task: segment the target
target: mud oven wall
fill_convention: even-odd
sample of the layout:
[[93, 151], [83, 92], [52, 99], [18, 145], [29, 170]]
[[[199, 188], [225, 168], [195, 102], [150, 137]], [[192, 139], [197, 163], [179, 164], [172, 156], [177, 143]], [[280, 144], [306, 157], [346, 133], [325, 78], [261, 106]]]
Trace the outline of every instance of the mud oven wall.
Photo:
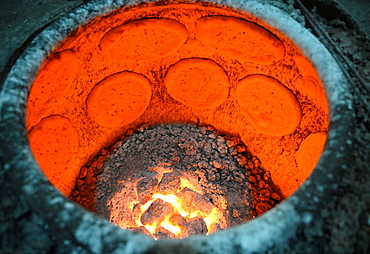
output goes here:
[[[171, 87], [171, 80], [166, 87], [174, 105], [162, 114], [155, 105], [150, 106], [148, 99], [141, 100], [150, 109], [145, 118], [124, 129], [114, 129], [117, 124], [107, 116], [102, 118], [96, 110], [74, 112], [66, 106], [58, 112], [36, 110], [37, 114], [28, 117], [28, 122], [24, 123], [26, 94], [38, 68], [57, 43], [76, 27], [95, 17], [115, 9], [120, 3], [108, 5], [97, 2], [91, 2], [45, 30], [20, 59], [7, 80], [2, 101], [2, 128], [15, 130], [7, 136], [7, 140], [15, 140], [14, 149], [4, 151], [5, 167], [9, 167], [22, 154], [22, 161], [17, 160], [17, 168], [26, 167], [12, 179], [21, 183], [19, 190], [35, 212], [37, 218], [47, 226], [55, 239], [63, 240], [63, 247], [58, 247], [59, 251], [70, 248], [79, 251], [102, 253], [125, 251], [129, 253], [142, 253], [147, 252], [170, 253], [180, 249], [186, 253], [213, 253], [258, 252], [270, 249], [279, 252], [297, 239], [297, 229], [311, 225], [318, 208], [336, 188], [335, 184], [347, 166], [347, 152], [351, 144], [352, 102], [346, 83], [339, 69], [325, 48], [305, 29], [278, 9], [255, 2], [238, 3], [230, 1], [227, 5], [254, 15], [253, 21], [259, 24], [269, 24], [273, 32], [282, 38], [289, 37], [312, 62], [313, 66], [307, 65], [305, 57], [285, 41], [283, 55], [295, 55], [290, 64], [301, 71], [305, 79], [314, 78], [313, 83], [323, 81], [328, 99], [329, 111], [320, 89], [313, 94], [303, 88], [304, 84], [299, 84], [299, 77], [290, 88], [288, 79], [294, 79], [294, 75], [288, 76], [289, 68], [275, 65], [273, 71], [266, 68], [259, 69], [264, 59], [254, 56], [257, 66], [250, 65], [249, 70], [240, 75], [241, 66], [231, 61], [220, 60], [217, 64], [208, 58], [214, 53], [190, 52], [197, 47], [185, 48], [188, 63], [198, 67], [204, 64], [209, 68], [223, 68], [231, 84], [230, 92], [221, 92], [216, 96], [209, 95], [205, 106], [196, 102], [187, 100], [193, 94], [180, 98]], [[143, 124], [164, 123], [171, 121], [191, 122], [203, 125], [209, 124], [221, 131], [241, 136], [243, 141], [255, 149], [266, 149], [259, 154], [267, 169], [272, 168], [283, 196], [288, 197], [311, 172], [296, 176], [278, 170], [282, 168], [289, 168], [292, 162], [288, 159], [272, 160], [285, 152], [280, 147], [284, 144], [289, 154], [299, 149], [302, 140], [289, 147], [289, 141], [280, 138], [294, 132], [300, 139], [304, 131], [311, 133], [328, 131], [327, 141], [321, 159], [311, 177], [287, 200], [263, 216], [245, 224], [204, 237], [199, 236], [180, 240], [164, 240], [156, 242], [145, 236], [121, 230], [89, 213], [67, 200], [46, 181], [30, 153], [25, 128], [36, 130], [49, 128], [47, 119], [56, 118], [59, 126], [70, 131], [69, 136], [74, 137], [74, 131], [65, 120], [87, 121], [86, 115], [102, 126], [109, 126], [109, 130], [95, 126], [96, 131], [86, 139], [77, 138], [76, 144], [91, 143], [90, 149], [88, 145], [80, 146], [79, 158], [74, 161], [74, 173], [61, 177], [52, 175], [63, 170], [55, 170], [47, 177], [68, 196], [74, 184], [80, 167], [103, 147], [112, 142], [117, 134], [121, 135]], [[239, 115], [230, 121], [229, 115], [232, 107], [243, 107], [243, 99], [238, 99], [238, 87], [242, 87], [239, 82], [245, 77], [252, 77], [262, 75], [270, 89], [294, 99], [286, 99], [291, 117], [283, 127], [287, 132], [272, 128], [265, 123], [255, 123], [245, 129], [238, 121]], [[176, 56], [168, 63], [146, 64], [133, 74], [132, 67], [123, 66], [107, 71], [97, 62], [99, 76], [87, 75], [77, 82], [85, 84], [90, 83], [109, 86], [109, 81], [126, 78], [125, 74], [138, 75], [132, 78], [146, 88], [144, 76], [153, 76], [150, 83], [169, 75], [171, 68], [181, 65], [183, 56]], [[71, 59], [76, 58], [74, 51], [68, 48], [74, 43], [67, 40], [65, 48], [61, 47], [44, 65], [44, 69], [56, 68], [61, 69], [68, 63], [68, 70], [55, 79], [72, 79], [77, 66], [73, 66]], [[75, 90], [69, 100], [77, 101], [80, 96], [84, 97], [82, 109], [103, 96], [96, 90], [82, 88]], [[305, 97], [311, 97], [320, 113], [312, 118], [299, 118], [310, 114], [309, 107], [303, 107]], [[275, 48], [269, 55], [273, 62], [280, 57], [281, 46], [270, 38]], [[67, 156], [77, 149], [72, 137], [65, 145]], [[155, 91], [150, 91], [152, 100], [160, 101], [163, 96], [160, 89]], [[228, 104], [220, 110], [202, 115], [202, 110], [210, 111], [223, 103]], [[30, 133], [31, 146], [33, 136], [44, 139], [41, 132]], [[109, 51], [109, 45], [104, 49], [104, 40], [99, 42], [100, 51]], [[87, 62], [78, 63], [93, 74], [98, 70], [89, 70]], [[94, 56], [84, 55], [88, 61], [94, 65]], [[177, 106], [179, 102], [191, 107], [186, 110]], [[280, 144], [262, 147], [265, 141]], [[329, 114], [330, 125], [328, 130], [325, 114]], [[221, 87], [224, 79], [215, 75]], [[281, 82], [288, 86], [288, 90], [281, 89]], [[50, 59], [60, 64], [53, 68]], [[114, 58], [119, 52], [107, 52]], [[127, 92], [136, 96], [139, 92], [135, 90]], [[291, 176], [299, 180], [292, 184]], [[300, 106], [299, 110], [295, 105], [298, 99]], [[318, 122], [313, 129], [306, 128]], [[301, 133], [295, 129], [300, 127], [304, 129]], [[87, 125], [81, 124], [82, 128], [92, 128]], [[110, 27], [103, 29], [102, 34], [108, 31]], [[176, 109], [176, 118], [171, 113]], [[86, 51], [96, 52], [86, 47]], [[110, 62], [103, 65], [116, 65]], [[233, 94], [229, 97], [221, 94]], [[261, 102], [267, 98], [260, 97]], [[170, 27], [178, 25], [166, 24]], [[145, 93], [138, 96], [146, 97]], [[273, 137], [265, 138], [266, 134]], [[131, 72], [121, 72], [127, 69]], [[296, 169], [290, 172], [300, 172]]]

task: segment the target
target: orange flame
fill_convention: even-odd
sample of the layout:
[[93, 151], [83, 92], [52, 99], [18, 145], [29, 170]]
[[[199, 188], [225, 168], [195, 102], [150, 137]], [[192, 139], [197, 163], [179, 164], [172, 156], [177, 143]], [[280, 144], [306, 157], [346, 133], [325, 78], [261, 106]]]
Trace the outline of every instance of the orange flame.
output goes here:
[[[223, 214], [215, 206], [209, 214], [206, 214], [198, 210], [193, 211], [189, 213], [184, 210], [184, 206], [186, 206], [179, 197], [174, 194], [170, 194], [164, 195], [160, 193], [155, 193], [149, 201], [142, 205], [140, 205], [139, 214], [136, 219], [136, 227], [144, 226], [154, 239], [158, 238], [154, 236], [157, 229], [161, 227], [172, 233], [177, 237], [179, 237], [183, 231], [182, 227], [179, 225], [174, 225], [170, 220], [171, 216], [177, 214], [181, 215], [185, 219], [190, 219], [198, 217], [202, 217], [207, 226], [208, 232], [207, 234], [213, 233], [211, 229], [213, 224], [217, 223], [219, 221], [219, 217]], [[165, 217], [166, 218], [162, 221], [155, 220], [153, 224], [142, 224], [141, 219], [142, 216], [157, 198], [172, 205], [174, 209], [174, 213]], [[124, 224], [124, 222], [120, 222], [120, 227], [127, 228]]]

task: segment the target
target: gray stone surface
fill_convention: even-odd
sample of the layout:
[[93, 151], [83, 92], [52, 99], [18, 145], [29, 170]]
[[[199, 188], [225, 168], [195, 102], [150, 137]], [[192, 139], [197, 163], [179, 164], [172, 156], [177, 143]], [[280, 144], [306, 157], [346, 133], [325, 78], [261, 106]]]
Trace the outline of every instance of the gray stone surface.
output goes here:
[[370, 38], [369, 33], [370, 35], [370, 2], [367, 0], [358, 0], [354, 1], [342, 0], [337, 0], [338, 4], [344, 9], [345, 9], [352, 19], [356, 21], [361, 30], [367, 34], [369, 39]]
[[4, 76], [16, 59], [33, 37], [41, 31], [41, 29], [57, 18], [69, 12], [77, 6], [82, 4], [84, 0], [36, 0], [38, 1], [22, 0], [12, 1], [2, 0], [0, 3], [0, 53], [0, 84], [2, 83]]
[[[304, 48], [306, 54], [315, 58], [317, 67], [331, 93], [329, 97], [330, 102], [331, 128], [327, 149], [312, 177], [289, 199], [263, 216], [247, 224], [206, 237], [197, 237], [181, 240], [153, 242], [153, 240], [127, 231], [121, 230], [85, 211], [78, 206], [70, 202], [51, 186], [36, 165], [30, 153], [25, 135], [24, 110], [28, 87], [40, 63], [57, 42], [77, 24], [77, 18], [107, 12], [102, 3], [107, 1], [98, 2], [64, 19], [63, 23], [53, 24], [60, 28], [60, 33], [50, 29], [32, 45], [17, 64], [17, 69], [13, 70], [0, 97], [0, 253], [212, 253], [369, 253], [370, 225], [370, 173], [369, 169], [370, 147], [369, 113], [359, 101], [359, 95], [368, 98], [368, 94], [358, 94], [351, 88], [355, 103], [351, 104], [351, 95], [346, 92], [346, 81], [335, 64], [328, 64], [332, 59], [323, 46], [310, 47], [318, 41], [297, 25], [288, 26], [287, 20], [276, 8], [268, 11], [256, 2], [228, 2], [237, 7], [243, 6], [256, 15], [263, 17], [268, 16], [271, 22], [296, 40], [300, 46]], [[19, 34], [35, 32], [31, 24], [26, 30], [13, 34], [19, 46], [28, 36]], [[40, 18], [40, 22], [45, 24], [55, 16], [51, 13], [59, 13], [55, 5], [49, 5], [50, 12]], [[303, 21], [291, 5], [285, 5], [273, 0], [275, 6], [280, 5], [293, 16]], [[37, 28], [39, 14], [35, 14], [32, 24]], [[6, 60], [9, 56], [9, 51], [11, 47], [3, 46]], [[12, 33], [8, 29], [6, 34]]]

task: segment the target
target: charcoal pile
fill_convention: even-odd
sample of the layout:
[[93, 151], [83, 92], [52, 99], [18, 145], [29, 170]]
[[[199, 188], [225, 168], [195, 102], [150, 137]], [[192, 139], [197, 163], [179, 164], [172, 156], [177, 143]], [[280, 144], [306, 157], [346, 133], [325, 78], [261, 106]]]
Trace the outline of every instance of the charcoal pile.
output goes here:
[[[263, 168], [259, 159], [251, 154], [238, 137], [227, 137], [210, 127], [201, 127], [190, 124], [169, 124], [142, 128], [113, 147], [103, 151], [88, 165], [81, 169], [80, 178], [71, 198], [82, 205], [119, 226], [143, 233], [150, 234], [157, 239], [164, 237], [177, 237], [181, 238], [196, 234], [208, 234], [229, 227], [241, 224], [262, 214], [280, 202], [282, 198], [274, 186], [269, 172]], [[173, 206], [165, 200], [152, 198], [157, 193], [164, 195], [174, 194], [183, 204], [181, 208], [188, 217], [180, 215]], [[214, 208], [218, 211], [218, 221], [207, 228], [204, 218], [211, 214]], [[169, 231], [160, 224], [165, 221], [181, 229], [181, 233], [175, 234]], [[151, 233], [144, 227], [153, 223], [157, 226]], [[197, 209], [198, 215], [189, 216]], [[149, 207], [143, 206], [149, 203]]]

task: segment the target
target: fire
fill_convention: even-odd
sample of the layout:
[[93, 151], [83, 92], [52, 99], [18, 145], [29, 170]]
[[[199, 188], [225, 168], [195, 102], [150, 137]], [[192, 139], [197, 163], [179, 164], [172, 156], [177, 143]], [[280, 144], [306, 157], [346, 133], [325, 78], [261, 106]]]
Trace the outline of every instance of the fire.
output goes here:
[[[184, 238], [196, 234], [209, 234], [215, 232], [222, 224], [223, 212], [215, 206], [203, 195], [200, 186], [196, 186], [195, 182], [187, 176], [179, 177], [181, 181], [181, 187], [174, 191], [176, 193], [161, 193], [157, 191], [152, 194], [148, 201], [142, 204], [136, 201], [132, 202], [133, 217], [135, 217], [135, 225], [130, 224], [122, 220], [119, 224], [120, 227], [140, 231], [152, 236], [155, 240], [161, 237]], [[160, 180], [163, 176], [163, 172], [159, 172]], [[163, 169], [157, 169], [157, 171], [163, 171]], [[218, 223], [219, 227], [215, 227]]]
[[213, 231], [212, 227], [215, 222], [217, 222], [219, 217], [222, 216], [222, 215], [218, 209], [214, 208], [208, 216], [204, 218], [204, 220], [207, 226], [209, 232]]
[[181, 216], [185, 217], [189, 214], [181, 210], [181, 205], [180, 200], [176, 195], [172, 194], [167, 195], [163, 195], [159, 193], [157, 193], [153, 195], [154, 200], [156, 199], [160, 199], [164, 201], [169, 203], [177, 209]]
[[171, 224], [169, 221], [169, 217], [166, 217], [165, 221], [161, 224], [162, 227], [171, 232], [177, 236], [181, 233], [182, 230], [181, 229], [179, 226]]
[[147, 202], [143, 205], [141, 205], [140, 210], [141, 212], [136, 222], [138, 226], [143, 226], [153, 235], [158, 227], [162, 227], [169, 231], [177, 236], [181, 233], [181, 229], [179, 226], [171, 224], [169, 220], [171, 216], [166, 216], [164, 220], [160, 223], [157, 221], [150, 225], [150, 224], [143, 225], [140, 220], [141, 216], [152, 204], [155, 200], [159, 199], [163, 200], [163, 201], [171, 204], [181, 216], [186, 217], [190, 215], [181, 209], [181, 205], [180, 200], [177, 196], [173, 194], [165, 195], [159, 193], [155, 193], [157, 194], [154, 194], [151, 200]]
[[[156, 240], [155, 232], [161, 227], [170, 232], [176, 237], [181, 237], [182, 233], [184, 233], [184, 225], [178, 225], [171, 222], [171, 218], [175, 215], [180, 215], [184, 220], [190, 220], [198, 217], [203, 219], [207, 227], [208, 234], [214, 231], [212, 228], [213, 225], [218, 222], [220, 214], [222, 217], [222, 214], [215, 206], [208, 215], [200, 210], [194, 210], [190, 212], [185, 211], [186, 204], [175, 194], [167, 194], [155, 193], [149, 201], [142, 205], [140, 205], [140, 211], [138, 216], [136, 220], [136, 226], [139, 227], [143, 226], [151, 235]], [[153, 223], [149, 224], [143, 224], [141, 220], [144, 213], [148, 211], [151, 206], [156, 200], [161, 200], [165, 203], [169, 203], [174, 210], [167, 215], [166, 215], [164, 219], [155, 219]], [[128, 228], [121, 224], [120, 226], [123, 228]]]

